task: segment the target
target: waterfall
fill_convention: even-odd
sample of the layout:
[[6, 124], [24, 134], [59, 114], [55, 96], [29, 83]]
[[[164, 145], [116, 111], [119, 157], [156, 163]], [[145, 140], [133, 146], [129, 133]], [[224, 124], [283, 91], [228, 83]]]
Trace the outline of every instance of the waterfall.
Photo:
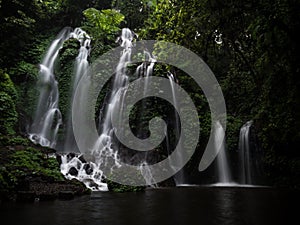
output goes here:
[[238, 148], [239, 153], [240, 169], [240, 183], [243, 184], [251, 184], [253, 183], [252, 178], [252, 171], [250, 149], [250, 129], [252, 125], [253, 121], [248, 121], [247, 123], [242, 126], [240, 130], [239, 141], [239, 150]]
[[[97, 140], [93, 145], [91, 157], [93, 157], [94, 162], [86, 162], [80, 154], [75, 155], [71, 157], [67, 154], [61, 155], [61, 172], [69, 179], [75, 178], [83, 182], [88, 187], [93, 190], [107, 190], [107, 186], [104, 182], [105, 178], [102, 170], [106, 163], [113, 161], [114, 165], [111, 170], [122, 165], [120, 160], [131, 161], [138, 159], [138, 169], [148, 185], [155, 187], [153, 177], [149, 166], [154, 157], [146, 152], [137, 154], [130, 158], [121, 154], [123, 149], [118, 146], [119, 142], [115, 138], [114, 129], [111, 121], [113, 112], [118, 109], [122, 110], [125, 106], [123, 101], [129, 81], [127, 65], [131, 63], [131, 57], [134, 35], [132, 31], [125, 27], [117, 40], [123, 49], [112, 80], [111, 88], [100, 111], [98, 132], [100, 134]], [[40, 95], [36, 114], [29, 137], [35, 143], [54, 148], [56, 144], [56, 137], [61, 124], [63, 123], [62, 116], [59, 109], [59, 102], [58, 83], [55, 79], [54, 70], [54, 65], [64, 41], [73, 38], [77, 39], [80, 44], [79, 52], [75, 62], [70, 101], [72, 106], [74, 94], [80, 80], [89, 68], [88, 58], [90, 53], [90, 49], [91, 39], [87, 33], [78, 27], [72, 33], [70, 28], [66, 28], [58, 35], [49, 48], [46, 55], [41, 64], [39, 81]], [[63, 131], [64, 143], [63, 152], [77, 152], [78, 148], [74, 136], [72, 124], [72, 115], [70, 111], [64, 118], [65, 127]], [[136, 68], [136, 76], [146, 78], [152, 76], [154, 67], [156, 61], [153, 55], [145, 49], [143, 63]], [[180, 119], [175, 109], [171, 114], [173, 127], [173, 130], [170, 136], [166, 130], [166, 142], [169, 155], [170, 153], [170, 141], [178, 140], [180, 136]], [[169, 80], [174, 104], [174, 108], [177, 108], [177, 99], [175, 89], [176, 78], [169, 71], [167, 75]], [[176, 185], [181, 185], [185, 184], [185, 177], [182, 169], [173, 176]], [[148, 80], [145, 79], [143, 90], [144, 94], [148, 93]], [[140, 117], [143, 118], [144, 110], [146, 101], [142, 101], [143, 106], [140, 112]], [[219, 180], [226, 183], [230, 179], [226, 176]], [[218, 138], [218, 133], [223, 130], [219, 123], [221, 130], [217, 128], [216, 137], [216, 141]], [[226, 168], [229, 166], [224, 166], [222, 161], [222, 168]], [[223, 155], [222, 150], [219, 155]], [[180, 161], [181, 156], [177, 156]], [[181, 154], [180, 150], [177, 154]]]
[[[111, 92], [106, 105], [105, 103], [106, 108], [101, 110], [102, 113], [104, 110], [104, 116], [105, 117], [101, 118], [102, 114], [101, 112], [99, 118], [100, 122], [100, 126], [99, 131], [100, 135], [97, 141], [94, 146], [92, 154], [95, 158], [95, 162], [99, 168], [107, 162], [107, 160], [113, 160], [116, 167], [120, 167], [119, 149], [116, 147], [117, 143], [114, 143], [114, 131], [111, 122], [112, 113], [119, 108], [121, 111], [124, 107], [123, 98], [126, 92], [126, 88], [128, 87], [129, 79], [126, 73], [127, 71], [127, 66], [131, 60], [132, 43], [134, 36], [133, 32], [127, 28], [122, 28], [121, 36], [116, 40], [120, 42], [120, 46], [124, 48], [115, 71], [115, 76], [113, 82]], [[152, 75], [155, 60], [148, 51], [144, 51], [146, 58], [144, 62], [136, 68], [136, 74], [140, 76], [148, 77]], [[145, 157], [139, 166], [139, 170], [147, 183], [149, 184], [153, 183], [153, 179], [150, 168], [147, 163], [147, 154], [146, 152]], [[144, 91], [148, 90], [147, 89], [147, 82], [145, 82]], [[150, 185], [153, 187], [156, 185]]]
[[123, 51], [122, 53], [116, 69], [111, 91], [110, 96], [107, 103], [104, 115], [104, 118], [100, 118], [101, 125], [99, 129], [100, 131], [100, 135], [94, 146], [92, 154], [95, 158], [95, 160], [99, 167], [108, 160], [113, 159], [117, 167], [121, 166], [119, 165], [118, 151], [115, 149], [113, 149], [113, 137], [114, 133], [111, 121], [112, 114], [118, 105], [122, 110], [123, 106], [122, 96], [128, 84], [128, 77], [126, 74], [127, 69], [125, 68], [131, 59], [131, 52], [133, 37], [133, 33], [127, 28], [123, 28], [122, 33], [119, 39], [121, 47], [123, 47]]
[[149, 166], [146, 161], [146, 160], [140, 164], [139, 169], [140, 170], [142, 175], [145, 180], [147, 185], [153, 187], [153, 188], [157, 187], [157, 185], [155, 179], [154, 179], [150, 168], [149, 167]]
[[60, 169], [62, 174], [68, 179], [76, 179], [84, 183], [86, 187], [92, 190], [93, 191], [108, 191], [107, 184], [103, 182], [103, 173], [99, 168], [96, 163], [91, 162], [87, 162], [81, 157], [82, 155], [69, 154], [65, 154], [60, 156], [61, 158], [61, 162]]
[[29, 136], [30, 140], [37, 144], [44, 146], [50, 147], [54, 148], [56, 144], [56, 139], [57, 133], [59, 128], [62, 123], [62, 118], [61, 113], [58, 107], [59, 99], [58, 87], [58, 83], [55, 78], [54, 71], [55, 62], [58, 56], [59, 51], [63, 44], [69, 37], [70, 32], [70, 28], [64, 28], [58, 35], [55, 39], [51, 44], [40, 66], [39, 77], [38, 85], [40, 94], [35, 114], [34, 119], [29, 132]]
[[[153, 73], [154, 66], [156, 62], [156, 60], [154, 56], [152, 56], [150, 52], [146, 50], [144, 50], [144, 54], [145, 58], [143, 62], [137, 67], [135, 74], [139, 77], [143, 77], [147, 78], [145, 80], [143, 89], [144, 95], [147, 93], [148, 89], [148, 79]], [[143, 177], [148, 185], [152, 187], [157, 187], [155, 180], [153, 178], [152, 173], [149, 167], [148, 162], [149, 159], [148, 152], [149, 151], [145, 152], [144, 157], [141, 162], [139, 168]], [[144, 118], [144, 111], [146, 108], [145, 101], [142, 101], [142, 104], [139, 117], [142, 119]], [[142, 121], [140, 121], [139, 125], [139, 132], [142, 136], [143, 135], [143, 131], [141, 125], [142, 125]]]
[[[167, 75], [170, 82], [171, 92], [172, 90], [172, 95], [174, 106], [174, 115], [175, 119], [174, 124], [175, 136], [175, 140], [178, 140], [180, 136], [180, 120], [178, 116], [178, 114], [176, 110], [177, 106], [177, 99], [175, 90], [174, 85], [175, 82], [176, 84], [176, 80], [174, 76], [171, 72], [167, 72], [169, 73]], [[176, 186], [177, 186], [185, 184], [186, 181], [183, 168], [181, 170], [174, 175], [174, 179]], [[167, 149], [169, 149], [169, 144], [170, 144], [168, 139], [166, 139], [167, 143]], [[182, 157], [180, 154], [177, 158], [182, 159]], [[180, 152], [182, 151], [178, 151], [178, 154], [182, 153]], [[181, 160], [180, 164], [183, 164]], [[171, 166], [172, 168], [172, 165]]]
[[225, 149], [225, 132], [220, 122], [218, 120], [215, 125], [215, 147], [216, 151], [218, 151], [217, 160], [217, 164], [218, 184], [221, 185], [227, 185], [231, 183], [232, 182], [230, 170], [228, 165], [228, 161]]
[[[76, 39], [80, 42], [80, 46], [79, 53], [76, 59], [75, 63], [75, 67], [74, 69], [75, 75], [73, 79], [73, 86], [71, 91], [72, 95], [71, 93], [70, 105], [72, 105], [73, 100], [76, 88], [81, 78], [86, 72], [88, 69], [89, 65], [88, 61], [88, 57], [90, 53], [90, 48], [91, 40], [89, 35], [84, 31], [80, 28], [76, 28], [70, 35], [70, 38], [74, 38]], [[64, 152], [74, 152], [78, 151], [73, 131], [71, 107], [70, 108], [67, 118], [67, 124], [65, 133], [64, 148]]]
[[[127, 28], [123, 28], [121, 36], [118, 39], [123, 50], [118, 64], [116, 68], [111, 90], [101, 112], [104, 112], [104, 116], [99, 115], [100, 122], [99, 131], [100, 135], [93, 148], [92, 155], [96, 160], [93, 162], [86, 162], [80, 154], [75, 154], [77, 147], [74, 136], [72, 124], [71, 112], [66, 116], [67, 120], [64, 132], [64, 143], [63, 152], [74, 152], [67, 154], [65, 153], [60, 155], [61, 161], [61, 171], [67, 179], [77, 179], [82, 182], [90, 189], [96, 191], [103, 191], [107, 190], [107, 184], [103, 182], [105, 178], [101, 167], [109, 160], [113, 160], [116, 167], [120, 166], [119, 160], [118, 147], [114, 141], [114, 131], [111, 122], [112, 113], [117, 107], [121, 109], [124, 108], [123, 97], [128, 86], [127, 65], [131, 60], [132, 43], [134, 36], [133, 32]], [[59, 110], [59, 102], [58, 83], [55, 79], [54, 70], [54, 65], [64, 41], [73, 38], [77, 39], [80, 43], [79, 53], [76, 59], [73, 76], [70, 103], [72, 104], [76, 88], [81, 78], [89, 68], [88, 58], [90, 51], [90, 44], [91, 40], [88, 34], [80, 28], [76, 28], [72, 33], [70, 28], [65, 28], [52, 43], [41, 65], [39, 81], [40, 89], [40, 95], [36, 115], [29, 137], [34, 143], [38, 143], [44, 146], [48, 146], [54, 148], [56, 144], [56, 136], [62, 122], [62, 116]], [[145, 61], [137, 70], [140, 75], [147, 77], [151, 76], [155, 61], [149, 52], [145, 51]], [[153, 178], [150, 168], [147, 163], [147, 153], [145, 159], [141, 161], [138, 168], [147, 183], [153, 183]], [[147, 91], [147, 82], [145, 82], [144, 90]]]
[[[59, 55], [59, 51], [63, 45], [64, 41], [73, 38], [77, 39], [80, 43], [80, 48], [79, 53], [76, 59], [75, 73], [73, 84], [71, 104], [73, 99], [73, 95], [79, 81], [82, 76], [88, 69], [88, 63], [87, 59], [89, 55], [90, 47], [90, 38], [85, 31], [79, 28], [74, 29], [73, 33], [70, 28], [64, 28], [57, 36], [50, 46], [40, 66], [38, 86], [40, 93], [36, 111], [33, 124], [31, 126], [29, 134], [30, 140], [37, 144], [48, 147], [55, 148], [56, 144], [57, 134], [61, 125], [63, 124], [62, 116], [59, 107], [59, 100], [58, 83], [55, 77], [54, 70], [55, 63]], [[67, 125], [64, 150], [73, 151], [76, 146], [73, 133], [71, 121], [71, 113], [69, 112]]]
[[[80, 43], [79, 53], [76, 59], [74, 71], [73, 84], [72, 91], [71, 89], [72, 96], [70, 100], [72, 105], [73, 96], [79, 81], [83, 75], [89, 68], [88, 58], [90, 51], [90, 44], [91, 40], [88, 34], [80, 28], [76, 28], [72, 33], [70, 28], [64, 28], [52, 43], [49, 48], [40, 66], [39, 79], [38, 85], [39, 85], [40, 94], [33, 124], [32, 123], [29, 138], [35, 143], [54, 148], [56, 144], [56, 137], [61, 124], [62, 124], [62, 116], [59, 109], [59, 102], [58, 83], [55, 78], [54, 71], [54, 66], [64, 41], [73, 38], [77, 39]], [[103, 191], [107, 190], [107, 186], [102, 180], [103, 172], [99, 169], [95, 163], [90, 162], [88, 163], [81, 159], [81, 155], [75, 155], [71, 156], [66, 154], [61, 156], [61, 164], [60, 168], [62, 173], [67, 179], [71, 179], [75, 178], [84, 183], [89, 189], [96, 191], [100, 190]], [[64, 151], [72, 152], [76, 151], [76, 145], [73, 132], [72, 123], [71, 112], [69, 112], [67, 124], [67, 128], [65, 131], [65, 138]]]

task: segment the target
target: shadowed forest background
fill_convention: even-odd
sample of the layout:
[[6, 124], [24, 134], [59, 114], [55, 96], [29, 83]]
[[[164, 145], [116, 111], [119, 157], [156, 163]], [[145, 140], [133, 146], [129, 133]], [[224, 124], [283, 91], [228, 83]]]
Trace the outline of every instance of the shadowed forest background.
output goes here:
[[[296, 0], [226, 0], [222, 1], [176, 0], [67, 0], [50, 1], [36, 0], [0, 0], [0, 111], [0, 191], [4, 193], [18, 188], [26, 176], [38, 173], [44, 176], [59, 180], [64, 179], [59, 171], [56, 160], [44, 158], [43, 154], [52, 150], [38, 148], [29, 143], [26, 137], [33, 115], [37, 98], [36, 84], [38, 77], [39, 64], [54, 37], [64, 27], [82, 27], [91, 37], [92, 41], [89, 61], [91, 62], [104, 53], [118, 45], [115, 41], [122, 28], [127, 27], [134, 31], [140, 40], [164, 40], [184, 46], [199, 55], [213, 71], [221, 87], [225, 98], [227, 109], [226, 149], [233, 159], [238, 147], [238, 139], [241, 126], [249, 120], [253, 120], [256, 144], [262, 153], [261, 163], [267, 184], [279, 186], [299, 187], [300, 181], [300, 120], [299, 37], [295, 34], [300, 28], [300, 2]], [[192, 180], [199, 179], [196, 170], [210, 131], [210, 117], [206, 100], [198, 86], [185, 74], [175, 68], [169, 68], [177, 78], [180, 84], [190, 95], [198, 109], [201, 126], [201, 138], [194, 156], [185, 167]], [[60, 100], [59, 105], [64, 116], [70, 107], [68, 100], [70, 86], [70, 75], [73, 68], [72, 62], [77, 57], [78, 41], [70, 39], [66, 41], [60, 52], [57, 68], [57, 79], [59, 83]], [[159, 114], [163, 110], [158, 107], [153, 114]]]

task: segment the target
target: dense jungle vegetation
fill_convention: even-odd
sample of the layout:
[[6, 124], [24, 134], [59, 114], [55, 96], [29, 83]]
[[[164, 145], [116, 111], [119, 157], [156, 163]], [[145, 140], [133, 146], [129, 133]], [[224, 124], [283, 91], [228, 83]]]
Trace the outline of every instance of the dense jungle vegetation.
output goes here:
[[[63, 179], [54, 161], [46, 157], [26, 140], [26, 133], [34, 112], [37, 93], [36, 86], [38, 74], [38, 66], [47, 48], [57, 33], [64, 27], [81, 27], [92, 37], [91, 62], [103, 53], [116, 46], [115, 41], [122, 27], [127, 27], [134, 31], [140, 39], [164, 40], [184, 46], [197, 54], [207, 63], [218, 79], [225, 97], [227, 109], [227, 151], [233, 152], [237, 151], [239, 131], [242, 125], [249, 120], [253, 120], [258, 143], [263, 153], [263, 167], [271, 185], [299, 187], [300, 180], [300, 118], [299, 39], [296, 33], [300, 28], [300, 2], [296, 0], [210, 0], [55, 0], [0, 0], [0, 28], [1, 32], [0, 59], [0, 190], [14, 189], [22, 177], [36, 173], [59, 180]], [[59, 71], [56, 76], [60, 84], [60, 106], [63, 113], [70, 107], [65, 97], [69, 88], [69, 76], [73, 66], [71, 62], [76, 57], [78, 42], [69, 39], [65, 44], [60, 53]], [[210, 130], [210, 121], [205, 98], [200, 90], [190, 78], [175, 68], [170, 68], [181, 84], [190, 94], [198, 109], [204, 137], [208, 135]], [[188, 167], [189, 168], [198, 163], [206, 139], [204, 138]], [[193, 174], [193, 168], [188, 171]]]

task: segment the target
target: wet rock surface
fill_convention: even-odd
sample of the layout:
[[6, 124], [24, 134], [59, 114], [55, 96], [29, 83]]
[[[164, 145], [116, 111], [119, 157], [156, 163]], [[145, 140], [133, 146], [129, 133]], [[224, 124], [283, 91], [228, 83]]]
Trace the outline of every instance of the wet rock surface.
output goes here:
[[23, 202], [45, 201], [59, 199], [67, 200], [72, 199], [77, 196], [85, 195], [86, 194], [90, 194], [90, 192], [81, 182], [74, 180], [66, 180], [68, 181], [52, 182], [42, 182], [34, 181], [29, 183], [29, 188], [26, 190], [17, 191], [14, 195], [12, 200]]

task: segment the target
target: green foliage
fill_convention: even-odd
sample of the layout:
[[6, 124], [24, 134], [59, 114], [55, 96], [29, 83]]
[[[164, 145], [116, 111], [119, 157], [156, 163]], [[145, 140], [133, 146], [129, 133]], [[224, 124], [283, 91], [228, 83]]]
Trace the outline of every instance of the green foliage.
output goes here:
[[78, 53], [80, 47], [80, 43], [75, 39], [68, 39], [64, 44], [62, 49], [60, 50], [59, 55], [59, 62], [55, 72], [56, 76], [56, 78], [59, 84], [60, 102], [59, 101], [60, 110], [63, 116], [63, 118], [67, 118], [70, 111], [70, 107], [71, 107], [70, 103], [73, 80], [74, 70], [74, 63]]
[[133, 186], [120, 184], [112, 181], [108, 179], [106, 179], [106, 180], [108, 187], [109, 191], [120, 193], [127, 192], [138, 192], [146, 190], [144, 186]]
[[10, 156], [10, 161], [6, 166], [5, 164], [6, 171], [10, 180], [9, 181], [14, 187], [24, 180], [27, 176], [42, 176], [50, 178], [56, 180], [63, 180], [63, 177], [59, 170], [59, 166], [57, 160], [54, 158], [49, 158], [45, 156], [42, 152], [36, 149], [28, 147], [24, 150], [16, 151]]
[[236, 118], [231, 115], [228, 115], [227, 118], [226, 137], [226, 146], [229, 151], [237, 151], [238, 149], [238, 139], [240, 131], [241, 128], [244, 123], [248, 121], [243, 121], [239, 118]]
[[92, 40], [91, 56], [90, 59], [92, 61], [94, 60], [104, 53], [111, 49], [115, 44], [115, 40], [117, 33], [120, 29], [120, 25], [124, 19], [124, 16], [116, 10], [112, 9], [98, 10], [94, 8], [89, 8], [83, 11], [85, 19], [82, 23], [82, 28], [91, 36]]
[[15, 102], [17, 99], [17, 94], [14, 86], [8, 74], [7, 74], [0, 70], [0, 112], [1, 116], [0, 121], [0, 134], [3, 135], [11, 135], [15, 133], [15, 130], [14, 130], [17, 119], [17, 114], [15, 106]]
[[[276, 167], [282, 167], [279, 178], [274, 182], [289, 177], [291, 182], [299, 170], [299, 162], [299, 154], [294, 146], [298, 146], [300, 138], [299, 125], [300, 112], [299, 76], [299, 45], [294, 32], [300, 28], [300, 24], [297, 18], [300, 6], [298, 1], [279, 0], [273, 1], [269, 0], [265, 1], [256, 0], [248, 2], [236, 1], [202, 1], [192, 0], [178, 1], [158, 0], [156, 5], [146, 22], [146, 26], [139, 32], [142, 37], [169, 41], [182, 45], [199, 54], [212, 69], [222, 87], [226, 102], [228, 115], [227, 143], [228, 149], [236, 149], [239, 129], [243, 122], [254, 118], [254, 125], [258, 133], [259, 139], [267, 157], [265, 161], [268, 166], [270, 174], [276, 175]], [[189, 83], [187, 76], [178, 76], [180, 83]], [[208, 130], [209, 123], [205, 123], [200, 125], [204, 130]], [[294, 162], [292, 167], [287, 165], [289, 160]], [[191, 87], [186, 88], [191, 94]]]
[[100, 11], [94, 8], [90, 8], [83, 11], [84, 16], [85, 16], [87, 21], [84, 25], [84, 29], [95, 39], [102, 39], [106, 36], [113, 38], [115, 37], [116, 32], [120, 30], [119, 26], [120, 24], [124, 19], [124, 15], [113, 9], [109, 9], [103, 10]]
[[19, 97], [17, 102], [15, 103], [17, 111], [19, 114], [19, 126], [22, 131], [28, 124], [30, 118], [33, 118], [33, 114], [36, 108], [37, 99], [39, 95], [37, 85], [39, 68], [39, 64], [43, 57], [52, 40], [54, 35], [56, 35], [57, 30], [51, 30], [44, 34], [40, 34], [36, 36], [36, 39], [25, 47], [26, 51], [20, 53], [21, 60], [15, 64], [12, 68], [9, 69], [11, 77], [14, 83]]
[[147, 19], [150, 13], [156, 5], [157, 0], [125, 0], [119, 1], [115, 0], [112, 2], [112, 6], [120, 11], [125, 17], [125, 21], [126, 26], [135, 31], [138, 32], [138, 30], [142, 28], [146, 19]]
[[31, 82], [36, 81], [37, 73], [38, 75], [38, 70], [37, 66], [32, 64], [33, 63], [28, 63], [24, 61], [19, 61], [14, 69], [12, 69], [12, 76], [15, 82], [18, 83], [26, 82]]
[[[35, 86], [39, 63], [54, 34], [64, 26], [79, 26], [84, 15], [83, 28], [93, 37], [91, 61], [114, 45], [113, 42], [120, 27], [125, 25], [135, 30], [141, 38], [164, 40], [183, 45], [201, 56], [212, 69], [222, 87], [226, 101], [228, 116], [227, 143], [228, 149], [237, 149], [238, 128], [247, 120], [252, 118], [266, 156], [265, 162], [273, 175], [277, 167], [281, 167], [280, 176], [296, 175], [299, 164], [299, 156], [295, 147], [299, 145], [300, 135], [299, 129], [300, 121], [299, 65], [299, 46], [295, 31], [299, 30], [299, 1], [295, 0], [236, 1], [160, 0], [135, 0], [113, 1], [113, 7], [118, 10], [97, 10], [107, 8], [111, 1], [49, 0], [1, 0], [0, 5], [1, 52], [0, 67], [6, 72], [0, 71], [0, 135], [13, 135], [18, 115], [23, 121], [23, 115], [30, 116], [34, 110], [36, 93]], [[60, 71], [58, 75], [60, 86], [60, 106], [64, 115], [69, 110], [68, 100], [73, 66], [72, 62], [78, 53], [78, 41], [69, 40], [60, 53]], [[168, 67], [177, 77], [181, 86], [189, 93], [197, 108], [201, 125], [201, 135], [208, 136], [210, 131], [210, 118], [208, 106], [203, 93], [188, 76], [175, 68]], [[151, 118], [159, 115], [159, 108], [142, 117], [147, 121]], [[132, 119], [137, 121], [138, 115], [135, 111]], [[20, 140], [13, 140], [10, 144], [23, 142]], [[0, 180], [5, 180], [5, 176], [1, 173]], [[5, 72], [10, 74], [11, 79]], [[221, 39], [217, 37], [222, 34]]]
[[50, 22], [49, 24], [48, 20], [53, 20], [61, 10], [60, 3], [61, 5], [62, 1], [24, 0], [21, 1], [17, 0], [10, 1], [6, 0], [1, 2], [0, 12], [1, 16], [0, 18], [1, 40], [3, 40], [0, 47], [1, 56], [0, 63], [0, 67], [5, 68], [9, 67], [13, 65], [18, 62], [19, 55], [21, 51], [25, 49], [27, 43], [34, 39], [35, 33], [37, 29], [41, 28], [49, 27]]
[[[1, 154], [6, 151], [5, 155], [1, 155], [0, 180], [0, 191], [3, 192], [3, 191], [8, 192], [15, 190], [18, 188], [24, 188], [17, 186], [24, 185], [25, 180], [29, 178], [35, 177], [39, 177], [43, 179], [55, 181], [60, 181], [65, 180], [59, 170], [59, 166], [57, 160], [54, 158], [49, 158], [39, 150], [31, 147], [27, 147], [22, 150], [9, 151], [6, 149], [1, 149]], [[19, 138], [18, 142], [22, 140]], [[5, 158], [2, 157], [5, 156]]]
[[144, 191], [145, 188], [144, 187], [140, 187], [139, 185], [139, 187], [135, 186], [124, 185], [108, 180], [107, 179], [108, 188], [109, 186], [109, 191], [120, 193], [127, 192], [137, 192]]
[[4, 136], [0, 136], [0, 146], [17, 146], [15, 145], [29, 146], [30, 142], [29, 139], [18, 136], [16, 137]]
[[9, 75], [1, 70], [0, 71], [0, 89], [1, 91], [6, 93], [10, 96], [12, 100], [16, 101], [17, 99], [17, 93], [13, 83], [11, 80]]
[[[23, 115], [28, 115], [32, 114], [35, 101], [36, 93], [35, 85], [36, 77], [38, 72], [37, 67], [30, 63], [27, 63], [23, 61], [22, 61], [18, 63], [17, 67], [14, 68], [10, 70], [11, 75], [14, 82], [19, 84], [15, 86], [14, 91], [18, 97], [13, 99], [14, 108], [19, 115], [22, 114], [22, 116], [18, 116], [19, 120], [19, 124], [24, 123], [25, 123]], [[28, 107], [24, 107], [25, 104]]]

